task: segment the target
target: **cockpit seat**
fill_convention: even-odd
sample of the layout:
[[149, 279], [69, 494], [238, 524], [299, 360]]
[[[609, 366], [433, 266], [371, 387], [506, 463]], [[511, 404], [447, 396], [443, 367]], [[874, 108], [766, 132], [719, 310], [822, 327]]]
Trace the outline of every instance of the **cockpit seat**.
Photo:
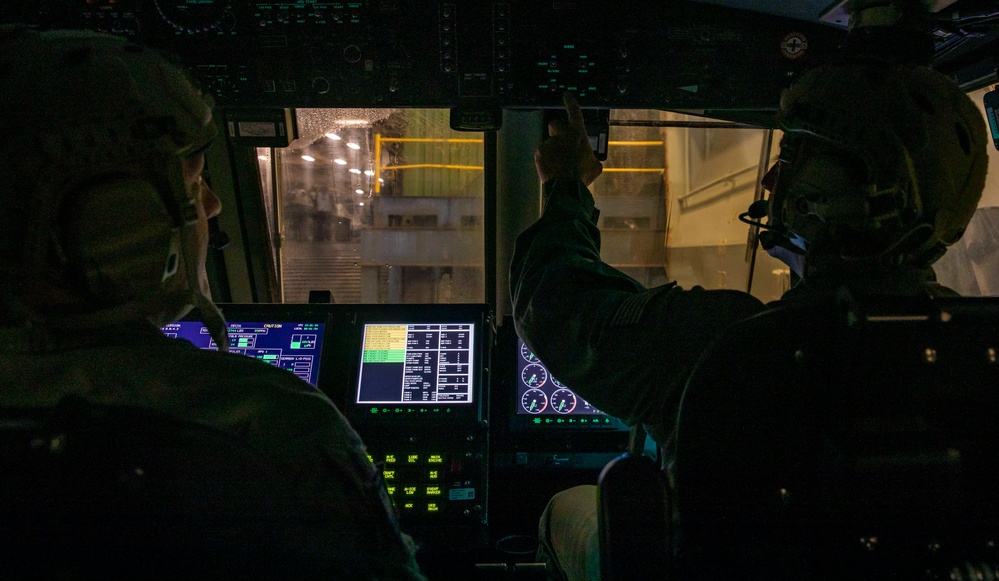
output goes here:
[[999, 435], [999, 303], [995, 299], [918, 297], [910, 299], [856, 294], [845, 288], [824, 299], [788, 303], [733, 325], [704, 356], [687, 383], [678, 418], [670, 478], [674, 510], [674, 566], [681, 579], [993, 579], [999, 563]]
[[292, 496], [277, 493], [287, 476], [236, 437], [196, 423], [181, 421], [140, 408], [98, 405], [70, 396], [55, 407], [34, 409], [3, 409], [0, 417], [0, 578], [25, 579], [129, 578], [299, 578], [331, 574], [329, 559], [337, 547], [323, 546], [324, 528], [330, 525], [320, 510], [306, 511], [295, 505]]
[[598, 510], [597, 514], [600, 554], [601, 580], [606, 581], [642, 581], [662, 578], [671, 563], [671, 509], [669, 488], [664, 474], [653, 460], [643, 453], [646, 432], [640, 424], [632, 428], [628, 451], [610, 461], [601, 471], [597, 488]]

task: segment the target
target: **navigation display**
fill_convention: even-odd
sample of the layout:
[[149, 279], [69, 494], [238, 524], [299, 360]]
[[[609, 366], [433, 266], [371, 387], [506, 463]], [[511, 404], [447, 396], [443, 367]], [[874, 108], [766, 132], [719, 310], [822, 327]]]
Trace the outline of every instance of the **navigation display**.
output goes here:
[[517, 399], [517, 414], [523, 416], [537, 416], [529, 422], [538, 425], [557, 425], [591, 426], [618, 425], [619, 421], [596, 408], [569, 388], [558, 381], [522, 340], [518, 338]]
[[473, 374], [475, 351], [475, 323], [386, 323], [380, 322], [364, 324], [362, 345], [355, 399], [355, 404], [417, 404], [425, 402], [445, 402], [451, 404], [473, 404], [474, 384]]
[[[290, 371], [314, 386], [318, 386], [319, 371], [325, 327], [323, 322], [231, 322], [227, 324], [230, 352], [252, 357], [274, 366]], [[202, 322], [181, 320], [164, 326], [160, 329], [166, 336], [185, 339], [201, 349], [217, 350], [217, 346]]]

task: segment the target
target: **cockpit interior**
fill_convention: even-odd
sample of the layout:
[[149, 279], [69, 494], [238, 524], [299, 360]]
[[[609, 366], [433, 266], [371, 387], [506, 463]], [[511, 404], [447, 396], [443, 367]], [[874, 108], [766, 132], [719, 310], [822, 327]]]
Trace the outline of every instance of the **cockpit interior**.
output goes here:
[[[583, 108], [590, 144], [605, 168], [591, 188], [598, 208], [603, 260], [650, 288], [665, 284], [748, 291], [765, 303], [778, 300], [795, 280], [787, 266], [761, 250], [756, 230], [738, 217], [765, 194], [759, 183], [777, 157], [781, 133], [773, 118], [783, 91], [804, 72], [832, 58], [848, 31], [847, 1], [816, 0], [761, 3], [750, 0], [644, 2], [401, 0], [4, 0], [0, 19], [45, 28], [85, 29], [123, 35], [178, 56], [214, 100], [219, 133], [206, 154], [205, 179], [222, 200], [223, 212], [212, 220], [208, 268], [213, 297], [227, 319], [231, 350], [291, 371], [329, 397], [356, 428], [382, 472], [402, 528], [418, 542], [421, 565], [431, 579], [545, 579], [544, 567], [535, 561], [538, 519], [551, 495], [576, 484], [595, 484], [606, 464], [629, 450], [656, 456], [651, 439], [634, 444], [631, 427], [598, 409], [557, 379], [517, 335], [512, 325], [509, 268], [515, 240], [541, 213], [541, 191], [533, 161], [549, 120], [563, 113], [563, 93], [572, 92]], [[933, 4], [934, 67], [953, 78], [979, 106], [999, 147], [992, 103], [999, 53], [999, 3], [982, 0], [939, 0]], [[981, 298], [983, 312], [995, 317], [999, 283], [999, 181], [991, 171], [978, 209], [966, 233], [934, 267], [938, 280], [965, 296]], [[162, 330], [205, 349], [218, 348], [194, 313]], [[988, 147], [994, 166], [999, 149]]]

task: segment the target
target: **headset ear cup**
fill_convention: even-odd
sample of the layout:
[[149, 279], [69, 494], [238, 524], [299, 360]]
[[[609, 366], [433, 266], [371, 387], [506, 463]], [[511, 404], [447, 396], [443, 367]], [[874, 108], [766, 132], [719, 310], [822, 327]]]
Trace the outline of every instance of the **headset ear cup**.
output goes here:
[[71, 277], [84, 284], [88, 294], [102, 305], [119, 304], [160, 289], [165, 281], [176, 273], [180, 250], [180, 236], [153, 183], [141, 177], [121, 176], [84, 187], [71, 195], [73, 199], [64, 208], [62, 233], [59, 237]]

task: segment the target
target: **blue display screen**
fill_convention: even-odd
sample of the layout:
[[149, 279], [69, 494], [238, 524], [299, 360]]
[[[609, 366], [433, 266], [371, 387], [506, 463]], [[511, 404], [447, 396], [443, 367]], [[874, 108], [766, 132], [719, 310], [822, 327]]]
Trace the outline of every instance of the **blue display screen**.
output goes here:
[[[233, 322], [228, 322], [229, 352], [240, 354], [257, 359], [274, 366], [290, 371], [317, 388], [318, 383], [325, 324], [317, 322]], [[168, 336], [187, 340], [200, 349], [217, 350], [217, 346], [205, 326], [200, 321], [179, 321], [162, 327], [163, 333]]]

